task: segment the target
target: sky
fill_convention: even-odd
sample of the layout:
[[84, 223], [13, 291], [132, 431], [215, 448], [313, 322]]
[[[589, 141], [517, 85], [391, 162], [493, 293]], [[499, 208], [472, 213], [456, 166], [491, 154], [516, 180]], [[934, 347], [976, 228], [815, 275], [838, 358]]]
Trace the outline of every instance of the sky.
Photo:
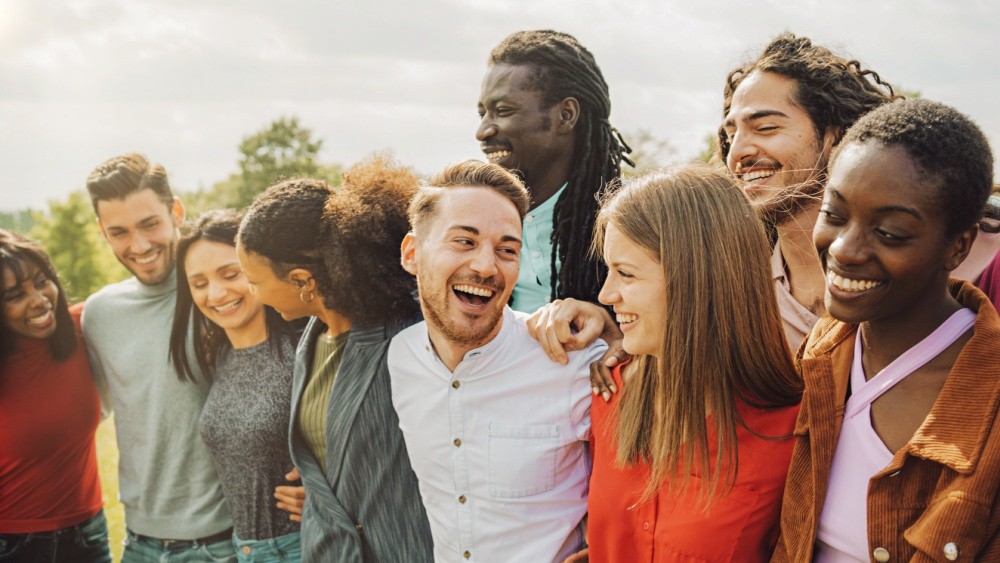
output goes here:
[[282, 116], [295, 116], [322, 141], [321, 162], [349, 164], [376, 150], [388, 150], [421, 173], [432, 174], [451, 162], [482, 157], [474, 136], [478, 123], [476, 104], [489, 50], [508, 34], [521, 29], [551, 28], [573, 34], [593, 53], [611, 88], [612, 123], [627, 136], [645, 129], [674, 149], [664, 160], [684, 160], [698, 153], [721, 119], [722, 85], [729, 70], [750, 58], [773, 36], [787, 29], [857, 59], [891, 83], [960, 109], [981, 126], [995, 147], [1000, 147], [1000, 112], [994, 111], [1000, 88], [1000, 41], [994, 30], [1000, 18], [1000, 3], [990, 0], [820, 1], [732, 0], [428, 0], [392, 2], [385, 0], [2, 0], [0, 16], [0, 211], [36, 208], [84, 187], [88, 172], [110, 156], [135, 150], [166, 167], [173, 188], [182, 192], [208, 187], [238, 171], [238, 142]]

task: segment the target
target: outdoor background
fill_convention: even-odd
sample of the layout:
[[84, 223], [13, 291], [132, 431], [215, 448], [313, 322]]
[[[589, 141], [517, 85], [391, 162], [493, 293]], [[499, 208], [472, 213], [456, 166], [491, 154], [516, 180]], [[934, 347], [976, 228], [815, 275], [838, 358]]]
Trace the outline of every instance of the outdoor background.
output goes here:
[[[172, 185], [187, 202], [190, 215], [217, 205], [243, 206], [276, 178], [293, 174], [320, 175], [336, 183], [342, 168], [376, 150], [391, 150], [399, 160], [427, 176], [455, 161], [482, 157], [474, 133], [478, 124], [476, 103], [488, 51], [507, 34], [520, 29], [552, 28], [574, 34], [595, 56], [611, 89], [613, 123], [638, 150], [639, 165], [650, 166], [703, 157], [711, 151], [709, 140], [720, 122], [722, 84], [729, 70], [750, 57], [775, 34], [788, 29], [854, 57], [902, 90], [953, 105], [977, 121], [994, 143], [1000, 143], [1000, 112], [995, 111], [1000, 82], [996, 21], [1000, 21], [1000, 3], [987, 0], [803, 1], [433, 0], [403, 2], [342, 0], [3, 0], [0, 11], [0, 226], [30, 233], [49, 249], [74, 301], [126, 275], [98, 236], [90, 203], [82, 192], [88, 172], [111, 155], [135, 150], [166, 166]], [[120, 552], [121, 516], [117, 498], [114, 440], [107, 420], [98, 435], [114, 548]]]

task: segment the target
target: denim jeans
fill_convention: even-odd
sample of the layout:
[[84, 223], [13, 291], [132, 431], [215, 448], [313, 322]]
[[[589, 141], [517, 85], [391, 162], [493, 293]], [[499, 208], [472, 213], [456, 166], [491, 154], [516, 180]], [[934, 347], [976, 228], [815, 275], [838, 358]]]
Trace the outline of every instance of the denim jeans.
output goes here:
[[109, 551], [107, 526], [103, 509], [94, 516], [80, 524], [53, 531], [23, 534], [0, 534], [0, 563], [111, 563], [112, 559]]
[[297, 563], [301, 561], [301, 555], [300, 532], [295, 532], [266, 540], [241, 540], [234, 533], [233, 541], [239, 563]]
[[217, 562], [236, 563], [236, 557], [232, 540], [228, 539], [205, 543], [197, 541], [177, 541], [140, 538], [133, 531], [126, 529], [125, 547], [121, 561], [123, 563], [210, 563]]

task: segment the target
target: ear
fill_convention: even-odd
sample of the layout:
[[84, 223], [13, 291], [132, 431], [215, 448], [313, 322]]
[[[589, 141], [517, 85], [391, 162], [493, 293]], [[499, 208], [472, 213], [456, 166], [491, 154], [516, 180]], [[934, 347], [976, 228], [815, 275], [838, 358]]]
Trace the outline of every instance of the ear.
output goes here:
[[108, 239], [107, 234], [99, 217], [95, 219], [101, 236], [107, 243]]
[[834, 147], [840, 138], [843, 131], [841, 127], [832, 125], [827, 127], [820, 140], [821, 142], [821, 153], [823, 156], [824, 160], [828, 160]]
[[567, 97], [557, 104], [558, 111], [557, 122], [557, 130], [561, 133], [572, 133], [579, 118], [580, 114], [580, 105], [577, 99], [573, 97]]
[[401, 264], [404, 269], [412, 275], [416, 276], [418, 274], [417, 259], [417, 250], [418, 244], [414, 234], [411, 230], [404, 237], [401, 243]]
[[173, 203], [171, 207], [171, 213], [176, 227], [180, 227], [183, 223], [186, 216], [186, 211], [182, 202], [176, 195], [173, 199]]
[[979, 228], [978, 224], [976, 224], [959, 234], [955, 240], [950, 244], [948, 254], [945, 261], [945, 267], [946, 271], [950, 272], [958, 268], [967, 257], [978, 234]]
[[313, 292], [316, 290], [316, 281], [311, 272], [303, 268], [295, 268], [286, 275], [286, 280], [297, 289]]

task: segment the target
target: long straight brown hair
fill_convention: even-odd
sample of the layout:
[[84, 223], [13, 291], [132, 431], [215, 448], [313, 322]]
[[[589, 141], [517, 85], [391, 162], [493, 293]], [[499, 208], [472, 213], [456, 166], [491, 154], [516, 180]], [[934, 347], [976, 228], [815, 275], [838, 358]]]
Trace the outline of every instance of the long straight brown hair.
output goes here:
[[[699, 495], [706, 508], [723, 483], [728, 491], [737, 473], [737, 425], [746, 426], [736, 408], [737, 400], [755, 408], [775, 408], [798, 404], [802, 390], [782, 328], [770, 272], [770, 248], [763, 227], [747, 199], [727, 174], [703, 164], [690, 164], [649, 173], [632, 180], [603, 202], [596, 225], [592, 251], [602, 254], [608, 224], [655, 256], [664, 272], [667, 320], [659, 356], [638, 356], [618, 406], [618, 463], [648, 462], [652, 473], [642, 498], [647, 501], [665, 482], [672, 489], [687, 490], [695, 463], [704, 477]], [[708, 413], [717, 454], [711, 471]]]

